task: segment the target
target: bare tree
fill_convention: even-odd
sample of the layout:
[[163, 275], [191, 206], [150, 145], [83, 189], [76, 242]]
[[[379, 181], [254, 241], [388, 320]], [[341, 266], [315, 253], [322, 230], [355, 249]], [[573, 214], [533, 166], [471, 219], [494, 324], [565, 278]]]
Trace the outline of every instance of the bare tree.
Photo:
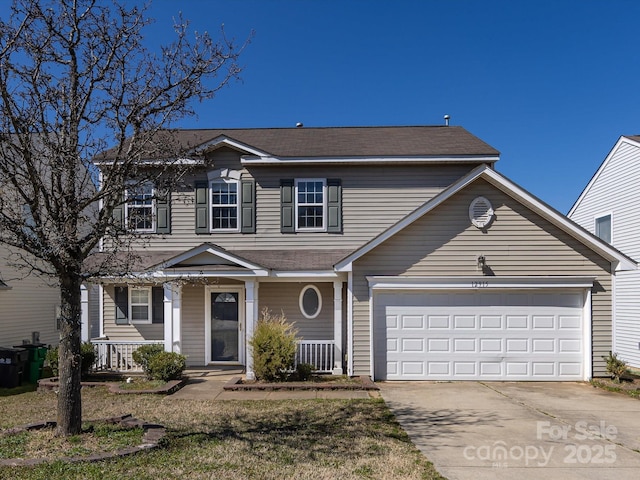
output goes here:
[[[14, 0], [10, 11], [0, 19], [0, 241], [18, 253], [17, 261], [27, 270], [55, 280], [61, 289], [60, 382], [58, 406], [58, 434], [71, 435], [81, 432], [80, 337], [81, 285], [87, 278], [108, 272], [110, 268], [127, 269], [113, 261], [87, 262], [102, 238], [112, 239], [112, 245], [126, 249], [132, 234], [122, 236], [125, 226], [114, 223], [113, 210], [124, 202], [126, 182], [132, 178], [142, 182], [147, 175], [161, 175], [171, 159], [180, 158], [179, 147], [168, 130], [177, 120], [193, 114], [192, 102], [209, 99], [240, 72], [237, 60], [244, 45], [239, 48], [223, 36], [216, 42], [207, 34], [188, 33], [188, 23], [181, 18], [174, 22], [175, 41], [154, 51], [145, 46], [143, 32], [149, 21], [144, 7], [132, 6], [129, 0]], [[109, 148], [109, 165], [102, 170], [100, 188], [96, 188], [96, 172], [90, 161]], [[166, 159], [150, 167], [149, 159]]]

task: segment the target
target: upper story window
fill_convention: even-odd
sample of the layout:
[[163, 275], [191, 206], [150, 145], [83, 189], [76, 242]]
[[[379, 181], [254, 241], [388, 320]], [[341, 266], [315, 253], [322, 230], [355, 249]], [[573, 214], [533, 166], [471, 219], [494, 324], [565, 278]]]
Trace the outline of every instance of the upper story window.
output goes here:
[[237, 231], [239, 223], [238, 184], [238, 180], [227, 178], [221, 178], [211, 182], [210, 186], [211, 198], [211, 230], [222, 230]]
[[301, 231], [305, 230], [314, 231], [326, 231], [326, 179], [299, 179], [295, 181], [296, 215], [296, 230]]
[[612, 237], [612, 223], [610, 214], [595, 218], [595, 235], [607, 243], [611, 243]]
[[342, 233], [342, 183], [340, 179], [309, 179], [305, 178], [297, 179], [280, 179], [281, 233], [313, 232]]
[[154, 188], [151, 183], [146, 182], [140, 184], [132, 185], [126, 189], [125, 219], [127, 227], [132, 231], [141, 232], [155, 232], [155, 213]]
[[205, 234], [230, 232], [255, 233], [256, 227], [255, 213], [256, 209], [256, 183], [251, 177], [242, 178], [241, 172], [228, 169], [220, 169], [208, 172], [206, 181], [199, 180], [195, 182], [195, 233], [200, 234]]

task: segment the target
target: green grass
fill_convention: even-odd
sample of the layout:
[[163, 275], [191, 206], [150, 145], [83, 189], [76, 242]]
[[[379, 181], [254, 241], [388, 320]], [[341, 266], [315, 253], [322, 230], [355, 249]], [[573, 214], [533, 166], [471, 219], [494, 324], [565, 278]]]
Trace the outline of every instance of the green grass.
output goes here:
[[[223, 478], [230, 480], [249, 479], [360, 479], [364, 478], [405, 479], [442, 479], [412, 444], [382, 400], [302, 400], [238, 402], [184, 400], [146, 395], [111, 395], [103, 388], [83, 389], [84, 419], [96, 419], [131, 413], [134, 417], [167, 426], [167, 436], [161, 448], [124, 458], [94, 463], [68, 464], [56, 461], [37, 467], [0, 467], [0, 478], [25, 479], [118, 479], [126, 478], [147, 479], [200, 479]], [[55, 412], [56, 395], [51, 392], [34, 392], [12, 397], [0, 398], [0, 427], [4, 428], [51, 418]]]
[[8, 396], [19, 395], [28, 392], [33, 392], [37, 389], [38, 385], [29, 383], [23, 383], [22, 385], [12, 388], [0, 388], [0, 397], [4, 397]]

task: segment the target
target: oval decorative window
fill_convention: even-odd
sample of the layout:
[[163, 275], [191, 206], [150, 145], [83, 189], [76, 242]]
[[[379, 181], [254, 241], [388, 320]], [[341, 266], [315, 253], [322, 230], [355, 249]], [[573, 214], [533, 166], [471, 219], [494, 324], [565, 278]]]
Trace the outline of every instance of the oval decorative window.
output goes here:
[[494, 211], [489, 200], [481, 196], [474, 199], [469, 206], [469, 217], [473, 225], [480, 229], [485, 228], [490, 224], [494, 217]]
[[299, 298], [299, 302], [301, 313], [307, 318], [312, 319], [318, 316], [322, 307], [322, 298], [319, 289], [313, 285], [307, 285], [302, 290]]

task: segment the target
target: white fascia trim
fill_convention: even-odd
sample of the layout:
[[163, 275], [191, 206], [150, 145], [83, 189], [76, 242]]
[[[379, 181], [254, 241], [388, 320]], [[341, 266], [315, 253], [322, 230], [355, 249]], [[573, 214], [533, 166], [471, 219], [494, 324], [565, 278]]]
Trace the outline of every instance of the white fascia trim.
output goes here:
[[512, 182], [486, 165], [481, 165], [476, 168], [430, 200], [356, 251], [335, 265], [336, 271], [343, 271], [351, 263], [361, 257], [453, 196], [479, 178], [483, 178], [497, 188], [529, 208], [611, 262], [614, 271], [627, 270], [636, 270], [638, 267], [637, 263], [580, 227], [572, 221]]
[[[178, 159], [143, 159], [135, 162], [136, 165], [152, 166], [167, 165], [177, 165], [181, 166], [198, 165], [202, 163], [202, 160], [195, 159], [189, 158], [180, 158]], [[117, 161], [114, 159], [110, 159], [106, 160], [96, 160], [92, 163], [98, 167], [103, 166], [108, 166], [112, 165]]]
[[240, 150], [254, 156], [268, 156], [269, 154], [248, 145], [229, 138], [223, 135], [202, 144], [193, 150], [194, 153], [201, 154], [215, 147], [224, 146], [228, 146], [237, 150]]
[[621, 136], [608, 154], [598, 168], [571, 208], [567, 215], [568, 217], [572, 217], [578, 207], [579, 207], [583, 200], [599, 177], [612, 158], [623, 144], [628, 144], [640, 148], [640, 143], [625, 136]]
[[399, 163], [486, 163], [493, 164], [499, 160], [499, 156], [479, 156], [467, 155], [453, 156], [423, 156], [401, 157], [390, 156], [388, 157], [289, 157], [281, 158], [268, 155], [246, 155], [241, 157], [241, 163], [244, 165], [297, 165], [320, 164], [376, 164]]
[[596, 237], [585, 230], [567, 217], [552, 208], [509, 180], [505, 177], [490, 169], [485, 169], [481, 174], [492, 184], [551, 222], [582, 243], [610, 261], [615, 271], [633, 270], [637, 270], [638, 264], [634, 261], [612, 247], [607, 243]]
[[339, 273], [333, 270], [328, 270], [326, 271], [272, 271], [271, 274], [272, 277], [279, 278], [294, 279], [301, 278], [307, 279], [308, 278], [324, 279], [331, 278], [333, 279], [342, 277]]
[[482, 291], [500, 289], [580, 288], [592, 288], [595, 278], [591, 276], [577, 277], [552, 277], [538, 276], [534, 277], [518, 276], [493, 277], [485, 276], [447, 277], [409, 277], [387, 276], [366, 276], [370, 290], [421, 289], [460, 289]]

